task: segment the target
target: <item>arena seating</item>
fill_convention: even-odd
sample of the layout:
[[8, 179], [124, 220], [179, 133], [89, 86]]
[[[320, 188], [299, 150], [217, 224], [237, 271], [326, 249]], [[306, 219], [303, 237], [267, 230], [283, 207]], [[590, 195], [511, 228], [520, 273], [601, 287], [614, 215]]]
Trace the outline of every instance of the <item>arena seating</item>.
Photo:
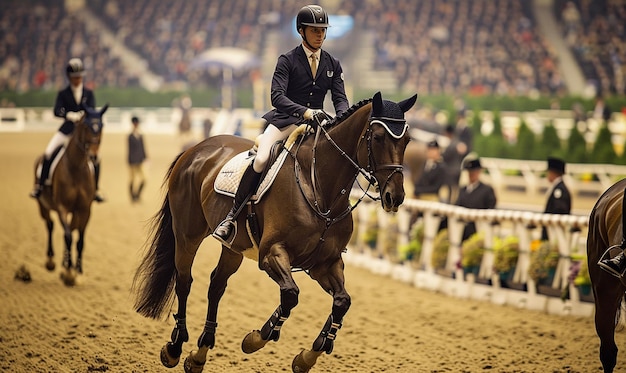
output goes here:
[[617, 1], [597, 0], [592, 2], [576, 0], [554, 0], [554, 13], [561, 23], [561, 27], [564, 38], [577, 59], [587, 80], [595, 86], [598, 92], [605, 94], [626, 94], [626, 88], [626, 35], [626, 3]]
[[21, 92], [36, 89], [59, 89], [66, 84], [64, 68], [68, 60], [74, 56], [83, 56], [86, 68], [97, 73], [91, 74], [87, 80], [87, 84], [98, 86], [128, 86], [137, 85], [136, 81], [126, 75], [118, 59], [111, 57], [109, 46], [102, 45], [98, 35], [88, 31], [82, 20], [66, 11], [61, 0], [39, 1], [12, 1], [4, 2], [0, 14], [0, 74], [0, 89]]
[[[435, 94], [484, 94], [525, 95], [537, 93], [556, 95], [565, 89], [559, 73], [557, 57], [538, 29], [533, 15], [532, 2], [517, 0], [420, 1], [398, 0], [361, 2], [349, 0], [338, 5], [331, 2], [328, 7], [337, 7], [338, 12], [352, 14], [358, 31], [375, 32], [376, 69], [393, 69], [402, 89]], [[225, 46], [242, 47], [260, 55], [264, 50], [264, 37], [268, 30], [290, 30], [292, 18], [302, 4], [267, 0], [252, 2], [243, 0], [223, 1], [140, 0], [131, 2], [115, 0], [92, 0], [85, 4], [116, 35], [116, 40], [137, 53], [147, 61], [149, 68], [166, 82], [199, 81], [220, 83], [219, 72], [188, 72], [187, 63], [206, 48]], [[70, 56], [79, 55], [84, 57], [89, 67], [102, 73], [92, 75], [88, 81], [95, 86], [133, 87], [139, 84], [138, 79], [128, 74], [118, 59], [111, 57], [110, 46], [104, 44], [97, 34], [88, 31], [80, 18], [66, 11], [63, 0], [11, 0], [2, 5], [0, 36], [0, 89], [21, 91], [54, 88], [64, 85], [64, 76], [58, 70]], [[601, 91], [608, 93], [625, 93], [624, 76], [626, 6], [620, 3], [601, 0], [595, 2], [555, 0], [555, 13], [588, 80], [596, 82]], [[576, 8], [580, 21], [563, 16], [565, 7]]]

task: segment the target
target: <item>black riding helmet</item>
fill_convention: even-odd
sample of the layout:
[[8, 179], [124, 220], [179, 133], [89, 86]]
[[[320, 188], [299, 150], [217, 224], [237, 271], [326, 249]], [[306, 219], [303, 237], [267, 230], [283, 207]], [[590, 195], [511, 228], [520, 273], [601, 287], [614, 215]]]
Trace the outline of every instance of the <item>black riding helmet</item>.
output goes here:
[[71, 59], [70, 59], [66, 68], [66, 72], [69, 78], [70, 77], [76, 77], [83, 76], [85, 75], [85, 71], [83, 63], [81, 59], [77, 58], [73, 58]]
[[324, 28], [330, 27], [328, 20], [328, 14], [321, 6], [317, 5], [306, 5], [298, 12], [296, 20], [296, 29], [299, 34], [301, 28], [303, 31], [301, 36], [304, 42], [310, 49], [315, 50], [306, 39], [304, 32], [304, 26], [310, 26]]
[[317, 5], [306, 5], [298, 12], [296, 22], [296, 27], [297, 31], [304, 26], [326, 27], [330, 27], [328, 20], [328, 14], [321, 6]]

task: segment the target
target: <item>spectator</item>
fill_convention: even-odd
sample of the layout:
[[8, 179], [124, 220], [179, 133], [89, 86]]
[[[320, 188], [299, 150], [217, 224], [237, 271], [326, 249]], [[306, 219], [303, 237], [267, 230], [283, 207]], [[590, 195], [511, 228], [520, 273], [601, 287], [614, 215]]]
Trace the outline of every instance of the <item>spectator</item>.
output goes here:
[[447, 191], [443, 189], [447, 184], [447, 176], [446, 167], [441, 157], [441, 153], [439, 145], [436, 140], [432, 140], [427, 145], [427, 159], [425, 163], [423, 172], [415, 184], [413, 192], [415, 198], [426, 200], [437, 201], [448, 200], [449, 198]]
[[[547, 179], [551, 185], [547, 194], [548, 197], [544, 213], [555, 214], [570, 214], [571, 208], [571, 198], [570, 193], [562, 178], [565, 172], [565, 162], [559, 158], [549, 157], [547, 161]], [[541, 239], [544, 240], [548, 240], [547, 228], [543, 227]]]
[[461, 174], [461, 167], [463, 159], [467, 154], [467, 149], [466, 145], [460, 142], [456, 135], [454, 126], [448, 124], [444, 131], [445, 136], [449, 139], [449, 144], [442, 153], [442, 157], [447, 175], [447, 179], [446, 184], [448, 185], [450, 194], [448, 202], [452, 202], [456, 200], [458, 193], [460, 176]]
[[[480, 176], [483, 170], [479, 158], [465, 160], [462, 168], [468, 172], [469, 183], [460, 189], [458, 198], [455, 204], [458, 206], [474, 209], [491, 209], [495, 208], [497, 201], [494, 189], [490, 186], [480, 181]], [[465, 240], [476, 232], [476, 227], [474, 222], [466, 222], [463, 233], [462, 240]]]
[[593, 113], [593, 118], [597, 120], [603, 124], [607, 124], [611, 117], [612, 113], [611, 109], [607, 106], [602, 95], [598, 94], [596, 96], [594, 108]]
[[145, 185], [145, 176], [143, 168], [143, 164], [147, 159], [143, 135], [140, 130], [140, 121], [138, 117], [134, 116], [131, 120], [133, 128], [128, 137], [128, 161], [130, 173], [130, 193], [132, 202], [137, 202], [140, 200], [141, 194]]

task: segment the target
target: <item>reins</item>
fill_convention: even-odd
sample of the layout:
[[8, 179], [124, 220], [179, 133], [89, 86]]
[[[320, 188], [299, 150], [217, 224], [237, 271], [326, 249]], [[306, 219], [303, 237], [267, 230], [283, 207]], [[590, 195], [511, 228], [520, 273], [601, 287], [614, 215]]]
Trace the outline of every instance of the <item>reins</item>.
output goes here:
[[[346, 153], [332, 138], [324, 126], [325, 121], [317, 127], [313, 144], [313, 155], [311, 161], [310, 173], [313, 195], [313, 202], [309, 199], [304, 191], [300, 176], [301, 168], [296, 155], [298, 151], [303, 143], [305, 136], [301, 136], [294, 152], [290, 153], [294, 160], [294, 174], [301, 193], [311, 209], [315, 212], [317, 216], [325, 222], [325, 227], [313, 252], [319, 251], [325, 239], [326, 234], [332, 225], [348, 216], [362, 201], [366, 196], [374, 201], [381, 200], [380, 196], [376, 197], [369, 193], [370, 187], [378, 187], [379, 183], [374, 174], [377, 170], [372, 152], [372, 146], [371, 125], [373, 121], [369, 121], [364, 134], [360, 138], [356, 148], [358, 149], [363, 138], [367, 140], [368, 162], [367, 170], [363, 168]], [[339, 197], [329, 205], [328, 210], [322, 212], [318, 196], [317, 178], [316, 157], [317, 146], [320, 139], [320, 133], [323, 133], [329, 143], [338, 151], [341, 156], [349, 162], [356, 171], [355, 176], [347, 187], [342, 189]], [[351, 188], [360, 173], [367, 180], [368, 184], [365, 189], [357, 181], [357, 184], [363, 193], [353, 205], [349, 203], [349, 207], [337, 216], [333, 217], [329, 216], [333, 207]], [[385, 186], [396, 172], [402, 172], [402, 165], [397, 165], [389, 164], [380, 166], [380, 169], [393, 169], [384, 184]], [[307, 264], [316, 255], [310, 255], [308, 259], [299, 267], [306, 271]]]

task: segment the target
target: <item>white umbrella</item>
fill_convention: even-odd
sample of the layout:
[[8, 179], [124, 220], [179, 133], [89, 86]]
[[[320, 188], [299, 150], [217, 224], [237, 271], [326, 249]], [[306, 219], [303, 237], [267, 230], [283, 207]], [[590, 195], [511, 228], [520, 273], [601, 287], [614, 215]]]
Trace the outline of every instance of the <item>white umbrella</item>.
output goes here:
[[216, 68], [222, 69], [223, 76], [222, 93], [222, 106], [226, 108], [232, 108], [232, 89], [233, 73], [238, 73], [252, 69], [260, 66], [260, 61], [258, 57], [251, 52], [245, 49], [230, 47], [208, 49], [191, 60], [188, 66], [189, 70]]

